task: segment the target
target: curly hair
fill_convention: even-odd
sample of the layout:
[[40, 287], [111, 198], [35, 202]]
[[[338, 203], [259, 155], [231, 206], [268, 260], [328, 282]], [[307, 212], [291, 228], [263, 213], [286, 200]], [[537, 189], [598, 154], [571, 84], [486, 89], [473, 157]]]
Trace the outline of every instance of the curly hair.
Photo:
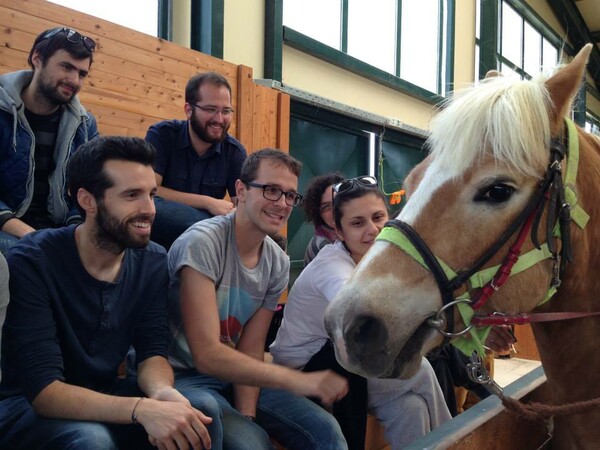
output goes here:
[[335, 171], [337, 172], [331, 172], [315, 177], [311, 179], [307, 188], [303, 201], [303, 206], [306, 220], [311, 223], [316, 227], [326, 225], [321, 217], [320, 209], [321, 199], [323, 194], [328, 187], [344, 180], [345, 178], [342, 173]]

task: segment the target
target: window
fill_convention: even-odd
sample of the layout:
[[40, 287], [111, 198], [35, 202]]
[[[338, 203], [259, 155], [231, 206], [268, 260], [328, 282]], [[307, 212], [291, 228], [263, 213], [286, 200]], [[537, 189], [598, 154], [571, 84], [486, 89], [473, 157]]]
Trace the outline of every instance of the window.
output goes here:
[[[482, 71], [480, 67], [482, 34], [489, 29], [497, 29], [497, 36], [488, 36], [488, 41], [495, 42], [496, 54], [492, 57], [488, 57], [487, 62], [495, 61], [496, 67], [491, 67], [499, 70], [506, 76], [512, 76], [522, 78], [531, 77], [554, 68], [559, 60], [560, 38], [521, 0], [498, 0], [498, 11], [490, 11], [495, 2], [477, 1], [476, 70], [475, 79], [479, 79], [479, 75]], [[486, 22], [486, 29], [482, 28], [480, 18], [481, 8], [489, 8], [484, 12], [488, 18], [493, 17], [496, 23]], [[490, 49], [489, 44], [486, 49]]]
[[[374, 2], [363, 0], [283, 0], [284, 41], [288, 44], [359, 74], [398, 88], [431, 100], [431, 92], [437, 96], [446, 94], [448, 80], [452, 80], [452, 69], [447, 64], [447, 55], [451, 55], [453, 50], [446, 37], [453, 35], [453, 22], [454, 0], [378, 0]], [[394, 76], [396, 81], [390, 81], [390, 74]]]
[[159, 0], [128, 0], [126, 1], [120, 0], [84, 1], [78, 0], [50, 0], [51, 2], [127, 27], [154, 36], [158, 36], [158, 20]]
[[589, 112], [586, 115], [585, 130], [590, 133], [594, 134], [600, 137], [600, 118], [596, 116]]

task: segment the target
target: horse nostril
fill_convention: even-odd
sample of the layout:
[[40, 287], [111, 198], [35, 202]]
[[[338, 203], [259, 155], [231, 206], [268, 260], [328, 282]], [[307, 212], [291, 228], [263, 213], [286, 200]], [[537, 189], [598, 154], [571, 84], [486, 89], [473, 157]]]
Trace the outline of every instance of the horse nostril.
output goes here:
[[348, 329], [346, 335], [348, 346], [352, 348], [354, 354], [361, 355], [371, 353], [375, 350], [381, 350], [385, 345], [388, 339], [388, 332], [382, 321], [372, 316], [358, 316], [353, 323]]

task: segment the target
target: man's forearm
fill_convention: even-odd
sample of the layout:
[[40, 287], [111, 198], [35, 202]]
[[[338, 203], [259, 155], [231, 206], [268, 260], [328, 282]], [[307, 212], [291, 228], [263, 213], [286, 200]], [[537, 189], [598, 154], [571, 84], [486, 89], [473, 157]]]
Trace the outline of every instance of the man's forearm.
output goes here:
[[158, 186], [157, 195], [167, 200], [183, 204], [199, 209], [208, 209], [208, 204], [210, 197], [203, 195], [190, 193], [179, 191], [169, 188], [162, 186]]
[[194, 355], [196, 366], [199, 372], [237, 384], [290, 390], [293, 378], [297, 375], [297, 371], [281, 366], [267, 363], [260, 361], [222, 343], [219, 343], [210, 348], [205, 348], [201, 355]]
[[163, 390], [173, 388], [174, 380], [173, 370], [168, 362], [164, 357], [158, 356], [154, 356], [142, 361], [138, 366], [138, 376], [137, 381], [140, 388], [149, 398], [157, 398]]
[[90, 421], [120, 424], [127, 424], [132, 423], [132, 411], [140, 397], [120, 397], [108, 395], [58, 381], [54, 381], [43, 389], [35, 398], [32, 403], [36, 413], [44, 417], [60, 419]]
[[12, 218], [5, 222], [4, 226], [2, 227], [2, 231], [13, 235], [19, 238], [21, 238], [27, 234], [36, 230], [21, 220], [17, 218]]
[[[247, 416], [256, 417], [256, 406], [260, 392], [260, 388], [243, 384], [234, 384], [233, 390], [234, 402], [234, 406], [242, 415]], [[259, 361], [264, 361], [264, 351], [256, 352], [249, 352], [240, 350], [238, 346], [238, 350]]]

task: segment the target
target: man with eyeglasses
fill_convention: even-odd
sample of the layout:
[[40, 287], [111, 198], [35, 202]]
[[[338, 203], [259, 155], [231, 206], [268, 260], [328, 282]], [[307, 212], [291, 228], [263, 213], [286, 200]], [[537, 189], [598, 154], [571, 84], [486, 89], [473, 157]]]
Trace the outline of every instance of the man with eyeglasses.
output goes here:
[[70, 155], [83, 143], [98, 135], [96, 122], [93, 116], [83, 108], [77, 96], [90, 69], [96, 44], [94, 40], [70, 28], [58, 27], [43, 32], [37, 36], [29, 53], [28, 62], [32, 69], [8, 73], [0, 76], [0, 202], [0, 252], [4, 253], [21, 238], [31, 232], [41, 228], [52, 228], [82, 220], [75, 207], [69, 199], [65, 189], [65, 167]]
[[214, 419], [208, 427], [214, 449], [228, 448], [253, 450], [272, 449], [269, 436], [288, 449], [348, 449], [339, 426], [332, 415], [304, 396], [316, 397], [328, 405], [346, 395], [347, 381], [330, 371], [306, 373], [264, 362], [265, 339], [278, 301], [288, 284], [289, 258], [269, 236], [280, 231], [285, 224], [294, 206], [298, 205], [302, 197], [297, 192], [301, 164], [289, 155], [273, 149], [264, 149], [248, 155], [235, 186], [238, 203], [235, 213], [198, 222], [175, 241], [169, 252], [169, 270], [171, 278], [169, 309], [169, 324], [174, 336], [168, 357], [175, 372], [175, 387], [198, 409]]
[[[155, 169], [158, 191], [156, 202], [157, 213], [151, 239], [168, 248], [177, 237], [191, 225], [207, 218], [231, 212], [236, 205], [235, 184], [247, 152], [242, 144], [227, 133], [232, 120], [234, 111], [231, 105], [231, 87], [225, 77], [213, 72], [194, 75], [186, 84], [184, 109], [188, 120], [170, 120], [151, 125], [145, 138], [158, 150]], [[223, 199], [227, 191], [231, 201]]]

